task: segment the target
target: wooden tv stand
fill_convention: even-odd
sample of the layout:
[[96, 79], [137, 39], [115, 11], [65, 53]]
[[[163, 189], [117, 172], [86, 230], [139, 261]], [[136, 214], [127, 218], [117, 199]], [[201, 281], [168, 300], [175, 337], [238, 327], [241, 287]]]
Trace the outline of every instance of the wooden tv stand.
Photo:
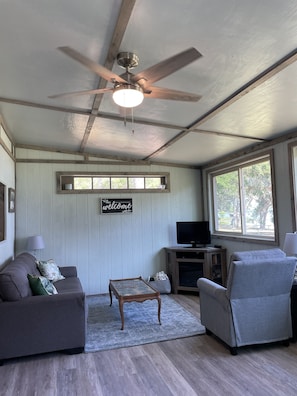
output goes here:
[[173, 293], [177, 294], [180, 291], [198, 291], [197, 283], [197, 279], [201, 277], [205, 277], [225, 286], [226, 282], [226, 249], [210, 247], [200, 248], [184, 247], [182, 248], [177, 246], [165, 248], [166, 252], [166, 266], [167, 272], [171, 279]]

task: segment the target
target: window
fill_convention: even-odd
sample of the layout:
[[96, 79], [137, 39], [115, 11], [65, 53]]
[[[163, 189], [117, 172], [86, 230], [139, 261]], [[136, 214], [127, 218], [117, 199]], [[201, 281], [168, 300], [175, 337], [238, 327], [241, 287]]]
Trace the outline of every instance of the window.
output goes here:
[[78, 173], [70, 172], [66, 173], [62, 172], [57, 172], [57, 193], [90, 193], [125, 192], [169, 192], [169, 173], [160, 173], [162, 174], [148, 173], [108, 173], [101, 174], [95, 173]]
[[289, 146], [290, 148], [290, 152], [289, 150], [291, 162], [291, 170], [290, 168], [291, 174], [291, 181], [293, 193], [293, 217], [295, 224], [295, 231], [297, 228], [297, 143], [295, 142]]
[[272, 170], [271, 161], [272, 153], [238, 164], [226, 169], [210, 174], [211, 187], [213, 202], [212, 206], [213, 210], [212, 214], [214, 229], [213, 233], [219, 235], [260, 239], [275, 240], [275, 228], [274, 199], [272, 177]]
[[[83, 177], [74, 177], [73, 180], [73, 187], [71, 187], [75, 190], [90, 190], [93, 188], [92, 179], [93, 178]], [[67, 184], [65, 184], [65, 186], [66, 188]]]
[[1, 115], [0, 117], [0, 143], [9, 153], [14, 154], [14, 147], [12, 142], [5, 130], [2, 124], [1, 119]]

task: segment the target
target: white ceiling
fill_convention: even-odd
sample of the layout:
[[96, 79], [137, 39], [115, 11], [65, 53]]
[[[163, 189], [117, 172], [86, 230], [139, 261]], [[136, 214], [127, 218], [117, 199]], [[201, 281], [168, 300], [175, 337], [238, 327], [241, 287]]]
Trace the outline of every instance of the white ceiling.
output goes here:
[[[297, 0], [146, 0], [50, 0], [2, 0], [0, 6], [0, 113], [17, 146], [42, 147], [48, 149], [90, 153], [104, 158], [128, 160], [145, 160], [161, 163], [173, 163], [198, 166], [257, 143], [297, 130]], [[123, 72], [114, 60], [119, 51], [135, 52], [140, 58], [139, 66], [132, 71], [136, 73], [191, 47], [195, 47], [204, 56], [160, 81], [154, 85], [203, 95], [200, 101], [192, 103], [146, 98], [140, 106], [134, 109], [134, 123], [129, 117], [126, 124], [110, 93], [53, 99], [47, 97], [58, 93], [100, 88], [111, 85], [75, 61], [56, 49], [60, 46], [69, 46], [118, 74]]]

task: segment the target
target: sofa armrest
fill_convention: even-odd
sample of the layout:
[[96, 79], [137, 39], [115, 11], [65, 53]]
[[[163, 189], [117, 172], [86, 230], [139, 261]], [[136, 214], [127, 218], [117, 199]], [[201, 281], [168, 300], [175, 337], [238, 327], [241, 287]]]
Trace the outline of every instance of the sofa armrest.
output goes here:
[[74, 348], [83, 347], [85, 343], [86, 319], [85, 294], [82, 292], [51, 295], [47, 295], [27, 297], [15, 302], [6, 302], [0, 303], [0, 316], [1, 320], [0, 333], [0, 360], [18, 356], [22, 356]]
[[[29, 312], [36, 316], [39, 306], [42, 310], [47, 316], [55, 313], [56, 306], [66, 304], [72, 302], [76, 302], [79, 307], [80, 304], [83, 308], [85, 301], [85, 292], [73, 292], [71, 293], [48, 295], [39, 295], [27, 297], [15, 302], [10, 302], [6, 301], [0, 304], [0, 316], [5, 314], [9, 316], [17, 318], [22, 312], [25, 318]], [[38, 314], [40, 316], [40, 310]]]
[[77, 268], [74, 266], [65, 266], [63, 267], [59, 267], [60, 270], [62, 275], [66, 278], [73, 277], [77, 277]]

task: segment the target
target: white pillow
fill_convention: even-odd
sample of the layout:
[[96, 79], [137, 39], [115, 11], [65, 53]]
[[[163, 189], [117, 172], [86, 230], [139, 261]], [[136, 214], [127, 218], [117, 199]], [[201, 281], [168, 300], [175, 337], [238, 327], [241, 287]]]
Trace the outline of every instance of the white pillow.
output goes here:
[[36, 261], [37, 266], [41, 274], [49, 280], [53, 282], [55, 282], [59, 280], [65, 279], [65, 278], [61, 273], [59, 268], [55, 262], [53, 261], [55, 260], [49, 259], [51, 260], [43, 261]]

